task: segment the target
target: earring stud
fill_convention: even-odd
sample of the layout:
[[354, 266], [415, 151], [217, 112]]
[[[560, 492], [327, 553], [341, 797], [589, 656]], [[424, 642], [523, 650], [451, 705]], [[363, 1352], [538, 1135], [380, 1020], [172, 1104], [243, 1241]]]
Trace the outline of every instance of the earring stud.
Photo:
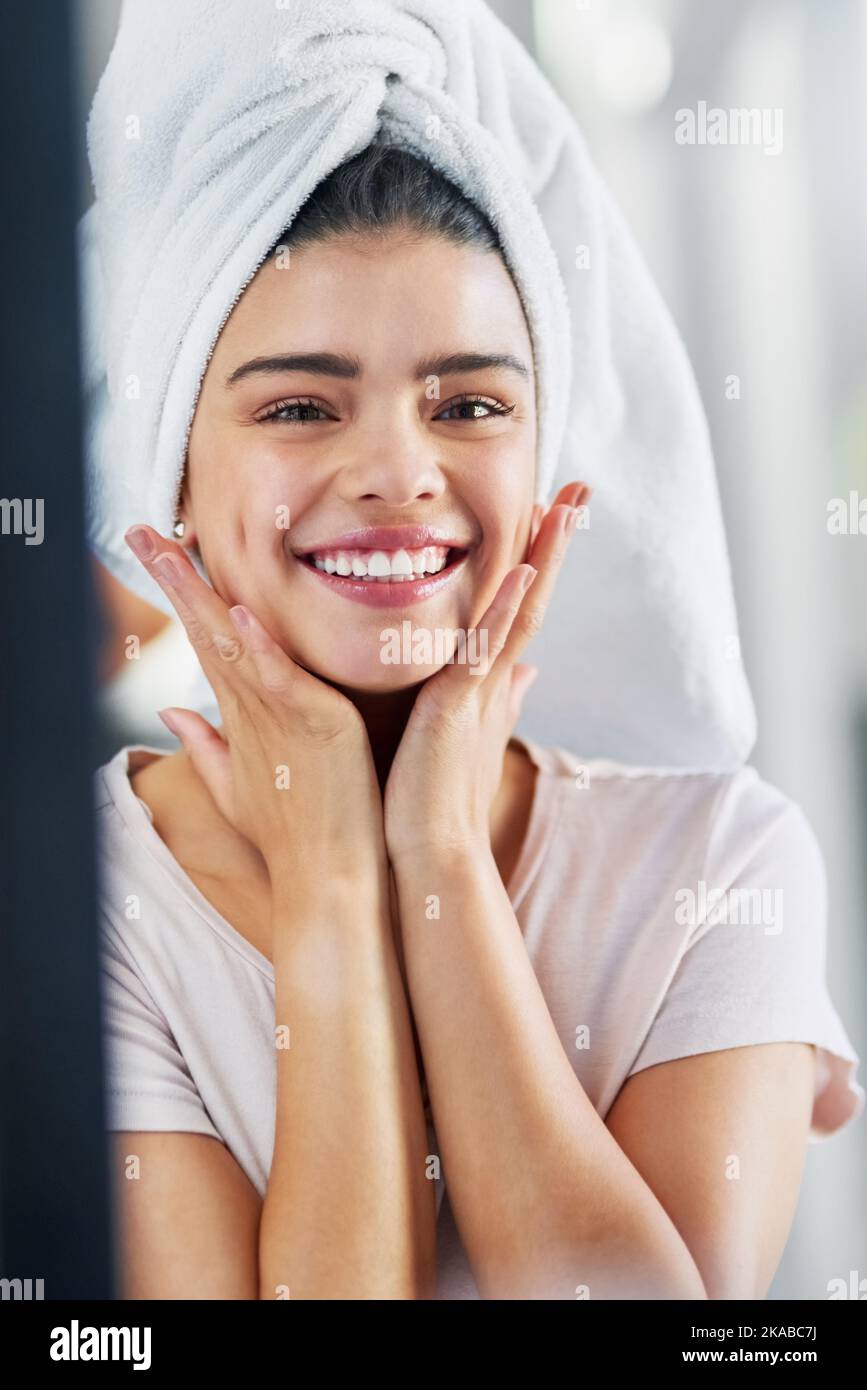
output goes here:
[[185, 531], [185, 524], [183, 520], [178, 520], [174, 523], [173, 530], [174, 537], [183, 538]]

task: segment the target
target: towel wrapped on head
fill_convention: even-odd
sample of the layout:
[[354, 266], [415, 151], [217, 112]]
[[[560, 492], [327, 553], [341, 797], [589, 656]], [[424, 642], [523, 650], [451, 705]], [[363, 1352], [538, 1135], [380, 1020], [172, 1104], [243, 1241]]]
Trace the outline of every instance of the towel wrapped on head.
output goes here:
[[[712, 455], [696, 386], [679, 337], [625, 226], [588, 157], [575, 121], [519, 41], [479, 0], [126, 0], [118, 34], [93, 102], [86, 135], [96, 200], [79, 225], [85, 387], [88, 407], [87, 472], [88, 532], [96, 556], [131, 590], [169, 612], [171, 607], [122, 539], [128, 526], [143, 520], [168, 536], [176, 516], [191, 424], [208, 360], [233, 306], [310, 193], [330, 172], [375, 141], [397, 145], [427, 160], [456, 185], [492, 223], [524, 306], [534, 349], [538, 425], [536, 500], [550, 501], [556, 484], [579, 477], [595, 486], [590, 527], [575, 540], [533, 660], [557, 662], [552, 708], [575, 729], [570, 744], [602, 755], [655, 764], [731, 767], [744, 761], [756, 737], [752, 700], [738, 655], [737, 624]], [[214, 701], [203, 677], [203, 709]]]

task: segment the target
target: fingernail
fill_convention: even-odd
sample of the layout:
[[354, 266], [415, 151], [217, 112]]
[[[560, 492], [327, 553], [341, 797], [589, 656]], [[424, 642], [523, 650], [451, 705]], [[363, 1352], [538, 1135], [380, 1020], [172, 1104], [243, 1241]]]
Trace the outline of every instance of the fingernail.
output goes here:
[[181, 583], [182, 575], [180, 567], [174, 556], [169, 553], [164, 553], [154, 563], [154, 568], [167, 584], [174, 587]]
[[573, 533], [576, 527], [579, 513], [579, 508], [574, 506], [569, 509], [564, 525], [565, 535], [569, 536]]
[[535, 568], [531, 567], [524, 571], [522, 577], [519, 592], [519, 597], [523, 597], [537, 576], [538, 572]]
[[228, 610], [234, 624], [239, 631], [244, 632], [248, 630], [250, 626], [250, 619], [247, 610], [241, 605], [236, 605]]
[[138, 557], [144, 560], [151, 558], [156, 548], [153, 540], [145, 528], [140, 526], [133, 526], [125, 535], [126, 540]]
[[157, 714], [166, 726], [176, 737], [180, 737], [178, 725], [173, 715], [167, 710], [160, 710]]

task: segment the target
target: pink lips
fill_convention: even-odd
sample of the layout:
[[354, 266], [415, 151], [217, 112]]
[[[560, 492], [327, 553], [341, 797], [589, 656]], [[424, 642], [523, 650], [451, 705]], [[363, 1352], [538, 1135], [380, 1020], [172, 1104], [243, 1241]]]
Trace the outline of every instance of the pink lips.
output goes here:
[[435, 574], [398, 582], [372, 582], [330, 574], [300, 560], [299, 565], [303, 571], [344, 597], [356, 602], [374, 607], [404, 608], [414, 603], [430, 598], [450, 583], [468, 558], [465, 552]]
[[[449, 584], [465, 563], [472, 542], [456, 537], [442, 529], [425, 525], [399, 525], [360, 528], [327, 538], [315, 544], [293, 548], [293, 554], [303, 571], [345, 598], [371, 607], [402, 608], [432, 597]], [[442, 546], [463, 552], [437, 573], [397, 582], [366, 582], [350, 576], [344, 577], [318, 569], [303, 558], [317, 552], [344, 550], [380, 550], [387, 551], [423, 549], [428, 546]]]
[[391, 551], [402, 549], [421, 549], [428, 546], [437, 545], [467, 550], [473, 542], [458, 538], [440, 528], [418, 525], [407, 525], [366, 527], [346, 532], [300, 548], [292, 547], [296, 555], [308, 555], [314, 552], [342, 549], [363, 549]]

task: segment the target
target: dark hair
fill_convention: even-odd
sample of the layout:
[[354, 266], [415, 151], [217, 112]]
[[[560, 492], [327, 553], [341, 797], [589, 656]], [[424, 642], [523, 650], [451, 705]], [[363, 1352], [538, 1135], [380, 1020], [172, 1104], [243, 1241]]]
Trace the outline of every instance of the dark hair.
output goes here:
[[374, 142], [337, 168], [316, 187], [268, 254], [281, 246], [291, 249], [344, 233], [370, 233], [403, 226], [409, 231], [438, 235], [459, 243], [472, 245], [501, 253], [500, 242], [489, 219], [449, 180], [426, 161], [397, 146]]

